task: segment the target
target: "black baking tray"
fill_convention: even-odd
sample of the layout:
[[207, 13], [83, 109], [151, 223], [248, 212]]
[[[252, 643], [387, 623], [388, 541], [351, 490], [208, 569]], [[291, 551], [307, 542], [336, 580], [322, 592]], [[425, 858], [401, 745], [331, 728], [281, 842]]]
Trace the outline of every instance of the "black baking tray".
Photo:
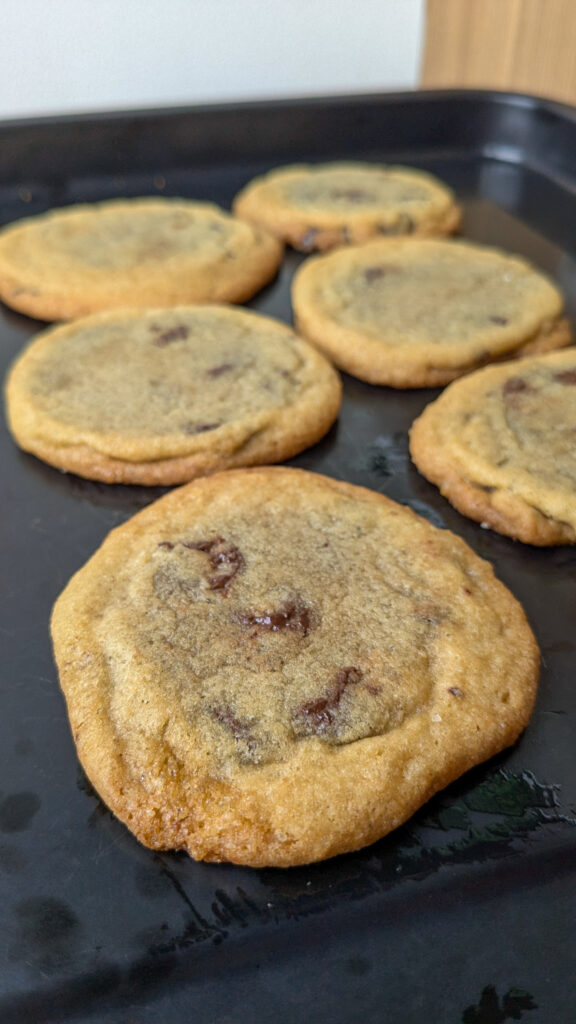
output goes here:
[[[2, 1024], [192, 1022], [297, 1024], [314, 1021], [372, 1024], [494, 1024], [517, 1019], [533, 1024], [570, 1024], [576, 1019], [574, 914], [575, 888], [576, 549], [535, 550], [496, 535], [458, 515], [409, 463], [408, 425], [438, 391], [393, 392], [345, 377], [341, 419], [324, 440], [292, 463], [383, 492], [465, 538], [522, 601], [542, 647], [542, 683], [533, 720], [517, 745], [447, 788], [400, 829], [366, 850], [307, 868], [265, 871], [194, 863], [186, 855], [148, 852], [107, 812], [77, 763], [50, 649], [47, 620], [56, 595], [112, 528], [164, 492], [158, 489], [101, 485], [64, 475], [15, 449], [3, 425], [0, 442], [2, 505], [0, 784], [0, 877], [3, 917], [0, 933], [0, 1020]], [[237, 190], [254, 174], [281, 163], [346, 157], [407, 163], [434, 172], [453, 186], [465, 208], [464, 235], [525, 255], [556, 279], [566, 294], [568, 314], [576, 315], [576, 112], [569, 107], [525, 96], [486, 92], [423, 93], [318, 99], [11, 122], [0, 125], [0, 223], [69, 203], [143, 194], [182, 195], [229, 204]], [[277, 280], [251, 302], [251, 307], [290, 321], [289, 282], [302, 257], [289, 250]], [[41, 325], [0, 306], [0, 354], [3, 370]]]

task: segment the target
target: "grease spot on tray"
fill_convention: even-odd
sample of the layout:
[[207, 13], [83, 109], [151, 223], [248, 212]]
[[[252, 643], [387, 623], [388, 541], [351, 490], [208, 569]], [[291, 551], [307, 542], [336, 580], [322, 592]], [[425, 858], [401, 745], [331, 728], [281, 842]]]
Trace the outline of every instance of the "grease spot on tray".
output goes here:
[[27, 861], [25, 856], [20, 849], [9, 844], [0, 844], [0, 871], [11, 875], [20, 873], [25, 869]]
[[404, 432], [397, 432], [390, 436], [378, 436], [371, 446], [368, 458], [368, 467], [370, 471], [375, 473], [381, 478], [386, 479], [406, 472], [409, 461], [409, 448], [408, 435]]
[[14, 745], [14, 753], [20, 756], [25, 756], [34, 752], [34, 746], [33, 742], [29, 739], [23, 737], [16, 741]]
[[512, 988], [500, 998], [494, 985], [488, 985], [483, 990], [479, 1004], [470, 1006], [465, 1009], [461, 1018], [462, 1024], [504, 1024], [508, 1021], [521, 1019], [525, 1011], [537, 1009], [538, 1005], [531, 994], [521, 989]]
[[19, 792], [7, 796], [0, 804], [0, 831], [6, 833], [25, 831], [41, 806], [41, 801], [35, 793], [29, 792]]
[[355, 976], [363, 976], [369, 973], [372, 969], [372, 965], [365, 957], [356, 956], [349, 959], [346, 964], [346, 969], [349, 974]]
[[68, 905], [63, 901], [51, 898], [31, 898], [17, 904], [14, 912], [16, 921], [15, 938], [9, 952], [10, 959], [14, 961], [24, 961], [31, 967], [47, 974], [69, 969], [74, 962], [80, 927], [77, 917]]
[[168, 893], [172, 892], [173, 886], [165, 871], [147, 867], [139, 867], [136, 872], [135, 880], [137, 889], [140, 895], [149, 900], [155, 900], [164, 898]]

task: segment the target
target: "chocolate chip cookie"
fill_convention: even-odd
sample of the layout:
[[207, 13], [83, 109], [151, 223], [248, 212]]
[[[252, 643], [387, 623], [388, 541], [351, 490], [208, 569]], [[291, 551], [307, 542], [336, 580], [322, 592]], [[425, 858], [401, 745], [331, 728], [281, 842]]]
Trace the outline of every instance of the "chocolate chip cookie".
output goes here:
[[322, 438], [337, 417], [341, 398], [340, 376], [319, 352], [279, 321], [237, 308], [198, 306], [143, 311], [120, 311], [100, 314], [49, 330], [36, 338], [15, 363], [8, 378], [6, 393], [9, 425], [18, 445], [59, 469], [109, 483], [176, 484], [222, 468], [283, 461]]
[[0, 231], [0, 299], [18, 311], [45, 320], [71, 319], [92, 313], [122, 307], [145, 307], [203, 302], [244, 302], [275, 276], [284, 247], [270, 233], [233, 218], [213, 204], [162, 198], [142, 198], [73, 206], [16, 222]]
[[315, 165], [295, 165], [276, 169], [248, 183], [235, 199], [234, 210], [238, 216], [263, 227], [301, 251], [308, 252], [364, 242], [383, 235], [446, 235], [458, 230], [461, 212], [450, 189], [432, 175], [410, 168], [368, 163], [343, 162]]
[[569, 323], [563, 316], [563, 297], [553, 283], [524, 260], [490, 248], [463, 241], [427, 239], [388, 239], [306, 260], [293, 281], [293, 304], [298, 330], [325, 351], [340, 368], [370, 383], [402, 388], [443, 385], [489, 362], [564, 347], [572, 341]]
[[535, 546], [576, 543], [576, 349], [564, 351], [484, 369], [452, 385], [434, 402], [428, 406], [412, 428], [410, 445], [413, 459], [423, 475], [437, 485], [445, 497], [462, 513], [501, 533]]
[[55, 606], [52, 623], [55, 654], [79, 757], [101, 797], [144, 844], [157, 849], [183, 849], [196, 859], [283, 867], [311, 862], [363, 847], [400, 825], [429, 797], [472, 766], [514, 742], [528, 720], [535, 695], [539, 652], [520, 605], [465, 543], [377, 493], [303, 471], [271, 467], [218, 473], [171, 492], [110, 534], [100, 549], [71, 581]]

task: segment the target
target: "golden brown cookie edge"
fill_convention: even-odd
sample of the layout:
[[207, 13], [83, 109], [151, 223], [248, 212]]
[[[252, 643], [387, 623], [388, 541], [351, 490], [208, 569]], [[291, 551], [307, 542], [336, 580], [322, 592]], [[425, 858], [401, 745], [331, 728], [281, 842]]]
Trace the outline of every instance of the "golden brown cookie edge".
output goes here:
[[[409, 445], [411, 458], [420, 473], [440, 490], [441, 494], [464, 516], [505, 536], [538, 547], [557, 546], [576, 543], [576, 529], [570, 524], [553, 519], [526, 501], [519, 495], [498, 487], [487, 488], [467, 478], [460, 473], [435, 437], [434, 422], [442, 395], [436, 401], [432, 402], [414, 422], [409, 430]], [[547, 353], [548, 349], [544, 348], [540, 350], [532, 348], [529, 355]], [[448, 396], [449, 388], [444, 394]]]
[[[43, 293], [38, 281], [16, 272], [9, 259], [3, 256], [3, 241], [33, 226], [40, 220], [54, 218], [60, 213], [90, 211], [101, 206], [133, 204], [152, 205], [164, 202], [156, 197], [144, 197], [136, 200], [117, 199], [91, 204], [82, 204], [49, 210], [42, 214], [25, 218], [4, 226], [0, 231], [0, 300], [13, 309], [30, 317], [48, 322], [71, 320], [97, 313], [130, 307], [142, 309], [155, 306], [171, 306], [211, 302], [240, 304], [250, 299], [276, 276], [283, 257], [284, 246], [278, 238], [264, 228], [255, 228], [252, 243], [243, 260], [229, 266], [218, 267], [198, 261], [194, 254], [175, 261], [169, 273], [165, 269], [141, 268], [135, 282], [126, 281], [121, 293], [110, 292], [109, 280], [90, 281], [90, 274], [84, 282], [71, 279], [53, 284]], [[180, 202], [212, 209], [224, 218], [237, 219], [212, 203], [195, 203], [185, 200], [174, 200], [175, 205]]]
[[[212, 450], [204, 442], [187, 455], [153, 460], [131, 460], [115, 457], [86, 444], [60, 444], [45, 436], [38, 436], [38, 425], [29, 426], [29, 418], [18, 393], [20, 369], [34, 348], [49, 342], [61, 332], [67, 335], [83, 323], [107, 323], [124, 314], [131, 315], [132, 310], [94, 314], [82, 321], [49, 328], [35, 337], [13, 362], [7, 376], [4, 389], [7, 423], [14, 441], [20, 448], [59, 470], [104, 483], [164, 486], [186, 483], [200, 476], [226, 469], [286, 461], [320, 441], [330, 429], [338, 417], [342, 398], [342, 381], [337, 371], [323, 354], [305, 339], [296, 335], [298, 344], [303, 347], [309, 363], [308, 372], [318, 376], [296, 402], [279, 407], [264, 428], [260, 430], [241, 447], [222, 452]], [[290, 334], [295, 334], [287, 325], [270, 317], [250, 312], [246, 314], [263, 326], [268, 322]], [[44, 434], [48, 433], [51, 422], [48, 418]], [[221, 307], [233, 313], [235, 307]], [[146, 310], [151, 313], [160, 313], [164, 310]]]
[[[514, 742], [527, 724], [535, 699], [539, 658], [538, 648], [520, 604], [494, 576], [492, 567], [478, 558], [460, 539], [451, 537], [493, 588], [494, 605], [505, 607], [510, 632], [517, 634], [511, 674], [522, 678], [522, 711], [511, 721], [494, 728], [490, 739], [471, 726], [466, 730], [466, 743], [453, 742], [448, 756], [442, 734], [446, 724], [436, 724], [435, 755], [432, 772], [425, 764], [426, 781], [418, 775], [410, 781], [400, 809], [392, 798], [377, 810], [379, 786], [371, 786], [363, 804], [353, 797], [355, 782], [349, 794], [356, 806], [352, 837], [347, 830], [327, 839], [309, 833], [298, 843], [274, 840], [269, 816], [261, 810], [255, 812], [253, 794], [238, 787], [217, 783], [213, 802], [225, 805], [225, 818], [237, 816], [235, 827], [215, 828], [211, 837], [199, 840], [195, 832], [195, 807], [191, 807], [192, 835], [181, 814], [181, 799], [170, 794], [169, 780], [164, 808], [142, 804], [145, 791], [138, 779], [126, 778], [119, 745], [102, 734], [102, 705], [91, 687], [91, 676], [86, 661], [86, 652], [78, 651], [78, 615], [73, 594], [86, 567], [76, 575], [56, 603], [52, 618], [52, 633], [57, 664], [63, 666], [62, 683], [69, 706], [69, 717], [81, 757], [90, 748], [97, 751], [97, 767], [83, 764], [94, 785], [115, 813], [144, 844], [156, 849], [183, 848], [197, 859], [232, 862], [255, 867], [286, 867], [305, 864], [364, 847], [387, 834], [410, 817], [426, 800], [476, 764], [480, 763]], [[95, 557], [104, 552], [111, 570], [117, 557], [113, 549], [128, 529], [141, 533], [173, 500], [181, 500], [192, 487], [209, 491], [224, 478], [241, 475], [251, 488], [272, 475], [299, 474], [301, 480], [318, 475], [284, 468], [234, 471], [203, 479], [156, 502], [110, 534]], [[381, 753], [388, 737], [361, 740], [381, 782], [390, 758]], [[343, 493], [363, 492], [372, 500], [394, 504], [379, 494], [329, 479], [328, 485]], [[403, 764], [405, 742], [403, 736], [393, 738], [395, 769]], [[80, 678], [81, 702], [69, 701], [69, 678]], [[298, 787], [298, 778], [290, 769], [283, 780], [291, 793]], [[87, 727], [94, 732], [87, 745], [81, 734]], [[201, 815], [203, 836], [207, 826]], [[118, 779], [122, 783], [118, 800]]]

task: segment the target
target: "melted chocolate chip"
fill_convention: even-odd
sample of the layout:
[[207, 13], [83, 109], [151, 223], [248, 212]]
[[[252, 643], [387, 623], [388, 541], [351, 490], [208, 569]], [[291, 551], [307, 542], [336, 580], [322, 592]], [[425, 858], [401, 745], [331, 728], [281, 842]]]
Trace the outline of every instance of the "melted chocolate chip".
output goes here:
[[[291, 385], [295, 386], [299, 385], [300, 381], [298, 376], [289, 370], [285, 368], [281, 368], [278, 372], [281, 377], [289, 381]], [[271, 387], [269, 390], [273, 390]]]
[[209, 540], [197, 542], [181, 542], [184, 547], [193, 550], [198, 550], [208, 555], [210, 564], [216, 573], [208, 579], [208, 584], [211, 590], [219, 590], [226, 594], [229, 587], [236, 574], [244, 567], [244, 559], [238, 548], [221, 537], [217, 537]]
[[520, 392], [532, 390], [530, 386], [523, 378], [517, 376], [508, 379], [503, 386], [502, 390], [505, 395], [518, 393]]
[[330, 685], [325, 695], [302, 705], [296, 710], [294, 717], [297, 733], [305, 735], [324, 735], [331, 731], [340, 702], [348, 686], [358, 684], [362, 678], [362, 672], [354, 667], [347, 667], [340, 670]]
[[488, 317], [490, 323], [501, 326], [506, 326], [509, 322], [508, 318], [502, 316], [496, 315], [492, 315]]
[[173, 342], [179, 340], [185, 340], [189, 335], [189, 328], [182, 324], [173, 328], [164, 331], [156, 325], [151, 325], [150, 329], [154, 332], [158, 332], [152, 343], [159, 347], [164, 347]]
[[380, 280], [384, 277], [391, 275], [396, 275], [404, 273], [400, 265], [391, 263], [384, 263], [382, 264], [370, 266], [364, 269], [362, 276], [366, 283], [371, 284]]
[[226, 706], [223, 706], [212, 709], [213, 717], [231, 731], [236, 738], [245, 736], [249, 729], [248, 725], [235, 716], [230, 707]]
[[554, 379], [559, 382], [565, 385], [576, 385], [576, 369], [572, 369], [570, 370], [562, 371], [554, 375]]
[[253, 760], [250, 756], [256, 749], [258, 745], [258, 741], [252, 732], [252, 727], [250, 723], [237, 717], [228, 705], [224, 705], [212, 709], [212, 716], [229, 731], [231, 732], [235, 740], [243, 746], [244, 750], [244, 756], [246, 760]]
[[235, 364], [231, 363], [225, 363], [208, 370], [206, 375], [211, 378], [217, 378], [230, 371], [235, 368]]
[[299, 605], [295, 602], [286, 601], [282, 607], [276, 610], [259, 614], [250, 612], [246, 613], [242, 612], [238, 614], [237, 619], [240, 624], [249, 628], [257, 627], [266, 631], [278, 632], [286, 630], [300, 633], [304, 636], [308, 635], [312, 627], [312, 619], [309, 608], [304, 605]]
[[377, 280], [378, 280], [384, 276], [385, 272], [384, 268], [381, 266], [375, 266], [369, 267], [364, 271], [364, 277], [367, 283], [372, 283]]

